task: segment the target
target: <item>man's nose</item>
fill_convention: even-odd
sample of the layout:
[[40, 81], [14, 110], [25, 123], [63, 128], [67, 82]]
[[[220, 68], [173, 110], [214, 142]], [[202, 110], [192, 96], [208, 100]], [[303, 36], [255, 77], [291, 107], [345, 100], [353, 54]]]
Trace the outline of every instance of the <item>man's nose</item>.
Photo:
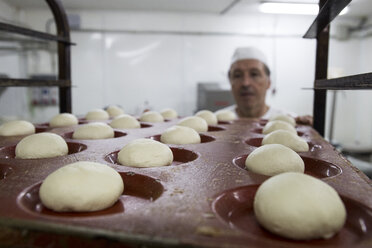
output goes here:
[[252, 84], [252, 80], [248, 75], [244, 75], [242, 82], [243, 87], [244, 86], [248, 86]]

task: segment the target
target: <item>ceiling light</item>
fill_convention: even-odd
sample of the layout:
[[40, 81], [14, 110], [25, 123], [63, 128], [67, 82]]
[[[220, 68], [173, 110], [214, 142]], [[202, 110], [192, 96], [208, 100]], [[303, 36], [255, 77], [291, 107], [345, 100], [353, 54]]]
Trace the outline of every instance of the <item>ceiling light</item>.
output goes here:
[[[259, 7], [259, 10], [264, 13], [281, 14], [287, 14], [308, 15], [317, 15], [319, 11], [319, 7], [318, 4], [304, 3], [292, 3], [270, 2], [262, 2]], [[348, 6], [339, 14], [341, 15], [345, 14], [348, 10]]]

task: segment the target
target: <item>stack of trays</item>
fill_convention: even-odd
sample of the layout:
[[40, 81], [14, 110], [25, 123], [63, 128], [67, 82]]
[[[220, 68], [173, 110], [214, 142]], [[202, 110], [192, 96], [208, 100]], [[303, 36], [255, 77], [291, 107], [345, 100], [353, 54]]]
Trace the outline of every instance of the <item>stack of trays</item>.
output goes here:
[[[61, 157], [41, 159], [15, 159], [15, 146], [24, 136], [0, 137], [0, 228], [8, 233], [1, 236], [0, 245], [36, 246], [57, 245], [69, 237], [75, 239], [79, 244], [93, 242], [97, 247], [97, 237], [102, 241], [102, 247], [109, 245], [132, 247], [152, 246], [157, 247], [183, 247], [187, 246], [210, 247], [372, 247], [372, 190], [371, 181], [344, 158], [312, 128], [307, 126], [297, 126], [298, 134], [309, 143], [310, 151], [299, 154], [305, 162], [305, 173], [320, 179], [335, 188], [343, 200], [347, 210], [346, 224], [338, 234], [328, 240], [294, 241], [276, 236], [261, 228], [255, 219], [252, 207], [254, 195], [259, 185], [269, 177], [247, 171], [244, 166], [245, 159], [255, 148], [261, 144], [264, 121], [239, 120], [231, 122], [221, 122], [216, 126], [210, 126], [208, 132], [201, 133], [202, 144], [169, 145], [174, 155], [174, 161], [170, 166], [151, 168], [136, 168], [123, 166], [117, 163], [117, 154], [124, 145], [137, 138], [148, 138], [159, 140], [162, 132], [167, 128], [175, 124], [180, 120], [174, 120], [161, 123], [141, 123], [141, 129], [115, 130], [115, 138], [98, 140], [72, 140], [72, 133], [78, 126], [51, 129], [47, 124], [36, 125], [38, 133], [46, 131], [56, 133], [65, 138], [69, 148], [69, 154]], [[77, 161], [92, 161], [106, 164], [118, 171], [123, 179], [125, 187], [123, 195], [112, 207], [101, 211], [86, 213], [58, 213], [44, 207], [41, 203], [38, 192], [42, 181], [51, 173], [62, 166]]]

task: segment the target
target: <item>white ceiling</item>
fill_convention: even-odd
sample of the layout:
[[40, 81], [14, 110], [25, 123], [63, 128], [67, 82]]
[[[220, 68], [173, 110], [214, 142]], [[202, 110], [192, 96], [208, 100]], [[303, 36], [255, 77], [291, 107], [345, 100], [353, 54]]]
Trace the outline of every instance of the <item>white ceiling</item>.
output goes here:
[[[234, 14], [241, 14], [258, 13], [258, 6], [261, 0], [61, 0], [64, 7], [68, 10], [121, 10], [144, 11], [184, 12], [194, 12], [214, 14], [220, 14], [227, 10], [228, 10], [225, 14], [233, 15]], [[349, 13], [344, 16], [354, 16], [359, 17], [368, 16], [372, 16], [372, 0], [353, 0], [350, 5]], [[8, 3], [9, 5], [20, 8], [47, 8], [44, 0], [1, 0]], [[316, 0], [285, 0], [287, 2], [319, 2]], [[273, 1], [283, 2], [284, 0], [270, 0]]]

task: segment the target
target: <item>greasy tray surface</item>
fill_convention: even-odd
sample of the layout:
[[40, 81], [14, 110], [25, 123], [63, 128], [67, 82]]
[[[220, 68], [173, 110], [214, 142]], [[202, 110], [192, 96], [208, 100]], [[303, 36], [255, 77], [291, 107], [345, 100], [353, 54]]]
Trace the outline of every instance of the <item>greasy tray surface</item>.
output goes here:
[[[259, 121], [241, 120], [229, 123], [220, 123], [202, 134], [202, 144], [170, 145], [175, 156], [175, 162], [170, 166], [155, 168], [133, 168], [117, 164], [116, 157], [119, 150], [131, 140], [144, 137], [158, 140], [161, 133], [167, 128], [175, 124], [178, 120], [161, 123], [142, 123], [142, 128], [138, 129], [115, 130], [116, 138], [99, 140], [73, 140], [70, 135], [78, 126], [53, 129], [44, 124], [45, 129], [40, 128], [39, 132], [47, 130], [64, 136], [69, 145], [70, 154], [62, 157], [42, 159], [14, 159], [15, 144], [23, 137], [0, 137], [0, 214], [0, 225], [24, 228], [50, 232], [60, 232], [78, 236], [90, 236], [99, 235], [108, 239], [119, 240], [124, 243], [154, 245], [180, 246], [185, 245], [207, 247], [316, 247], [338, 247], [340, 240], [332, 239], [326, 241], [296, 242], [278, 238], [257, 227], [248, 225], [248, 230], [236, 224], [230, 225], [217, 210], [213, 211], [212, 204], [224, 193], [257, 186], [269, 177], [247, 171], [244, 167], [244, 159], [258, 146], [257, 142], [264, 136], [258, 131], [263, 128]], [[56, 213], [43, 207], [38, 197], [38, 189], [43, 179], [52, 172], [66, 164], [83, 160], [96, 161], [112, 167], [121, 174], [125, 185], [125, 191], [118, 202], [110, 208], [96, 213]], [[297, 131], [311, 146], [311, 151], [299, 154], [305, 161], [307, 173], [319, 178], [334, 187], [342, 196], [347, 206], [352, 206], [351, 214], [348, 218], [352, 224], [346, 226], [346, 237], [345, 244], [350, 244], [354, 247], [372, 247], [372, 238], [370, 216], [372, 205], [372, 190], [371, 183], [367, 178], [340, 155], [310, 127], [298, 126]], [[360, 233], [359, 217], [365, 218], [366, 232]], [[234, 207], [234, 201], [224, 203], [229, 207]], [[249, 144], [253, 139], [256, 143]]]

